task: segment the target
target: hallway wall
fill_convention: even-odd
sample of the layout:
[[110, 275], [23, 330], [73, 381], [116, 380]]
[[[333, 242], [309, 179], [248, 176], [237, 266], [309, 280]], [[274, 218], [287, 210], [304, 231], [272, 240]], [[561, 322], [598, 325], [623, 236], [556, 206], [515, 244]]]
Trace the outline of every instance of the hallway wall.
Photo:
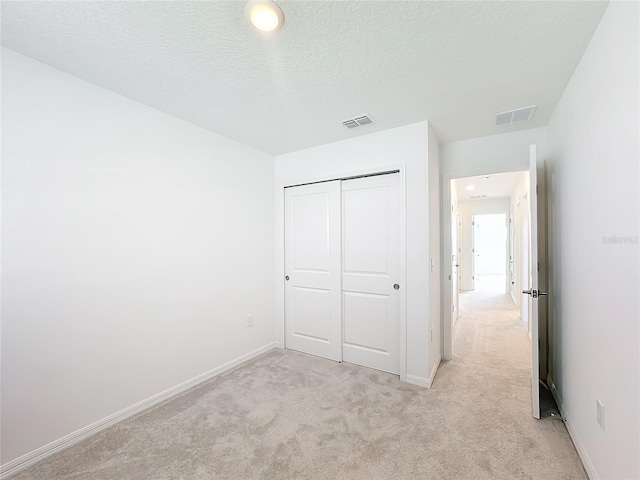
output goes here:
[[522, 177], [510, 199], [510, 206], [512, 222], [513, 238], [513, 287], [511, 291], [512, 298], [517, 306], [520, 307], [522, 303], [522, 295], [523, 283], [522, 279], [523, 271], [522, 260], [523, 256], [522, 245], [522, 217], [523, 219], [522, 211], [524, 204], [523, 196], [526, 194], [528, 199], [529, 183], [529, 177], [528, 173], [524, 173]]

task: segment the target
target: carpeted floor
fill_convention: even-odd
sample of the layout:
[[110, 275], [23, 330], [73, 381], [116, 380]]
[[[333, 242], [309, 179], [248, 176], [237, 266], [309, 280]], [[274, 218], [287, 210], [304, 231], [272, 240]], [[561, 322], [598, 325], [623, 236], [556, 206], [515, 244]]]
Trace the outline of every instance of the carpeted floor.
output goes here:
[[461, 295], [461, 314], [455, 329], [455, 359], [441, 366], [431, 391], [399, 382], [397, 377], [347, 363], [342, 364], [290, 351], [273, 351], [255, 361], [134, 418], [121, 423], [14, 476], [12, 480], [92, 479], [351, 479], [465, 479], [587, 479], [564, 425], [556, 419], [533, 420], [530, 415], [529, 347], [525, 328], [507, 296], [480, 292]]

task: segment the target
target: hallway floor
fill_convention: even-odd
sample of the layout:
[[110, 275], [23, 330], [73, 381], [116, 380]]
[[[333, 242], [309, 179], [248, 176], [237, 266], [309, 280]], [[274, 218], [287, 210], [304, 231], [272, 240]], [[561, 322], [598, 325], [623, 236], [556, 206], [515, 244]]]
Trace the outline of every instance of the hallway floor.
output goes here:
[[[519, 460], [525, 464], [548, 463], [543, 467], [554, 472], [543, 473], [543, 469], [522, 478], [548, 479], [557, 478], [588, 479], [564, 424], [557, 419], [549, 417], [538, 420], [531, 418], [531, 395], [530, 378], [531, 344], [527, 336], [527, 324], [520, 320], [519, 309], [508, 294], [496, 292], [504, 283], [502, 278], [492, 282], [485, 282], [480, 290], [459, 293], [459, 318], [453, 329], [453, 360], [441, 365], [432, 389], [448, 395], [459, 396], [459, 401], [480, 414], [488, 425], [485, 439], [489, 441], [504, 442], [506, 437], [513, 436], [512, 442], [530, 441], [531, 449]], [[555, 412], [555, 404], [543, 391], [542, 409]], [[547, 450], [547, 454], [539, 455], [540, 448]]]
[[294, 480], [310, 479], [379, 480], [429, 479], [446, 480], [553, 479], [578, 480], [587, 478], [563, 423], [553, 419], [534, 420], [531, 416], [527, 332], [506, 295], [481, 294], [463, 294], [461, 315], [455, 329], [455, 359], [442, 365], [431, 390], [400, 382], [397, 376], [346, 363], [339, 363], [288, 350], [276, 350], [157, 407], [121, 423], [43, 461], [16, 475], [12, 480], [230, 479], [246, 480], [255, 479]]

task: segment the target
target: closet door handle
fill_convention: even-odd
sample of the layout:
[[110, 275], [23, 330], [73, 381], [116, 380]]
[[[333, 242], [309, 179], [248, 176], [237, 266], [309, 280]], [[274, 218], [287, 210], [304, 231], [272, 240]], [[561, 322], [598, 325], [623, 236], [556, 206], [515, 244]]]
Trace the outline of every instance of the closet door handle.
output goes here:
[[398, 285], [397, 283], [393, 285], [393, 287], [395, 290], [399, 290], [400, 287], [399, 284]]

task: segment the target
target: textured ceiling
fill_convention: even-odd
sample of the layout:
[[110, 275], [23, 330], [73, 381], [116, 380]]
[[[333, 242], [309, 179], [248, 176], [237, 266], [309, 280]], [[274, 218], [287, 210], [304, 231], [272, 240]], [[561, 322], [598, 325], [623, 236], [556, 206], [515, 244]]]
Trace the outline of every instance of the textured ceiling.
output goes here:
[[[286, 18], [283, 29], [267, 36], [251, 28], [244, 16], [244, 2], [205, 1], [48, 1], [2, 2], [2, 45], [150, 106], [272, 154], [279, 154], [424, 120], [431, 121], [442, 143], [546, 125], [607, 4], [602, 2], [555, 2], [305, 1], [279, 1]], [[532, 123], [495, 128], [490, 114], [533, 104], [540, 105]], [[339, 121], [365, 112], [376, 118], [376, 124], [348, 131]]]
[[[452, 192], [459, 201], [471, 200], [479, 198], [499, 198], [510, 197], [516, 190], [518, 184], [528, 178], [528, 172], [520, 171], [522, 172], [512, 172], [461, 178], [452, 180]], [[472, 185], [476, 188], [471, 191], [465, 189], [468, 185]]]

